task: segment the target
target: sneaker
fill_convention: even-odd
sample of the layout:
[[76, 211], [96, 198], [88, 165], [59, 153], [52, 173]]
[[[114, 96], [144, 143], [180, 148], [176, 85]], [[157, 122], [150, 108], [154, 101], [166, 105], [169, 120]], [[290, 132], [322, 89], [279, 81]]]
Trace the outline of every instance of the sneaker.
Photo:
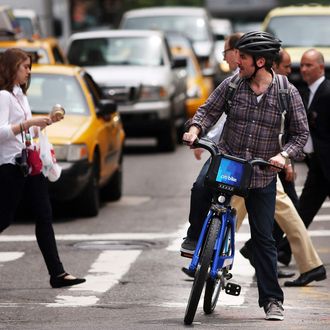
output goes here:
[[282, 307], [282, 303], [279, 301], [274, 299], [274, 300], [269, 301], [264, 307], [265, 312], [266, 314], [265, 319], [268, 320], [283, 320], [284, 318], [284, 312], [283, 314], [284, 308]]
[[197, 240], [190, 239], [189, 237], [186, 237], [183, 242], [180, 249], [181, 253], [193, 255], [196, 248], [197, 242]]

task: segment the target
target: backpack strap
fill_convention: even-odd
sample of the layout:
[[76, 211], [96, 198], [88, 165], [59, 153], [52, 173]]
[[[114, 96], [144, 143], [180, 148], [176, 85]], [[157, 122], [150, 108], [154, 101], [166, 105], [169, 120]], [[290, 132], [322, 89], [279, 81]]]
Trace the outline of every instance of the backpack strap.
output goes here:
[[281, 149], [283, 149], [283, 143], [285, 131], [285, 117], [288, 111], [289, 97], [288, 80], [286, 76], [280, 75], [276, 75], [276, 81], [278, 88], [278, 99], [281, 111], [281, 123], [279, 137], [279, 144]]
[[238, 75], [240, 74], [235, 74], [237, 75], [234, 75], [228, 85], [225, 95], [225, 113], [228, 115], [230, 109], [232, 105], [232, 101], [236, 92], [237, 88], [240, 84], [242, 80], [242, 78]]

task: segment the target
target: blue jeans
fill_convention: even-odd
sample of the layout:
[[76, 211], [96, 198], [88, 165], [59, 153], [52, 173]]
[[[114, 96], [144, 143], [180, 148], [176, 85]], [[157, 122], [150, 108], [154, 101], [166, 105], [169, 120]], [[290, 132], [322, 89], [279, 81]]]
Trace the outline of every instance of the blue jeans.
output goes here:
[[[259, 307], [266, 306], [270, 299], [275, 299], [283, 302], [283, 292], [279, 285], [277, 275], [277, 253], [275, 243], [272, 234], [274, 219], [276, 191], [276, 178], [268, 186], [261, 188], [250, 189], [248, 197], [245, 200], [246, 208], [248, 213], [251, 235], [251, 243], [256, 272], [259, 295]], [[193, 185], [191, 192], [191, 205], [189, 217], [190, 226], [187, 233], [189, 238], [197, 239], [201, 230], [203, 223], [211, 204], [212, 195], [209, 189], [204, 186], [204, 180], [209, 164], [210, 158], [204, 165], [201, 171]]]

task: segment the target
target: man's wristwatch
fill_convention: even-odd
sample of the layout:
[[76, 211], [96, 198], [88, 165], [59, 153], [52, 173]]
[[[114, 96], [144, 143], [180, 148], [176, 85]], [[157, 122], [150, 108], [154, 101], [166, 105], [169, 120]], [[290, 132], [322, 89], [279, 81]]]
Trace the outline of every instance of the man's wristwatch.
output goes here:
[[285, 158], [285, 165], [288, 165], [290, 161], [289, 155], [286, 151], [282, 151], [280, 152], [281, 156]]

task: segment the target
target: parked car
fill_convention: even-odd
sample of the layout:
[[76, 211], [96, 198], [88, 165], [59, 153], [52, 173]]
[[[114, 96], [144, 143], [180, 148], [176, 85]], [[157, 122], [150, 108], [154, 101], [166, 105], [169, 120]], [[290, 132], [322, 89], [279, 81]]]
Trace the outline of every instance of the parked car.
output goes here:
[[32, 68], [32, 76], [31, 83], [28, 93], [28, 97], [33, 115], [48, 114], [55, 104], [61, 104], [66, 113], [63, 120], [46, 128], [50, 142], [53, 144], [58, 163], [62, 168], [62, 173], [59, 180], [49, 185], [52, 200], [67, 201], [75, 201], [79, 206], [79, 210], [88, 216], [94, 216], [98, 214], [100, 203], [99, 197], [108, 200], [118, 200], [122, 194], [122, 170], [124, 135], [122, 124], [114, 102], [103, 98], [100, 89], [87, 72], [80, 67], [65, 65], [42, 65], [34, 64]]
[[300, 74], [300, 61], [303, 53], [310, 48], [315, 48], [324, 54], [326, 75], [330, 78], [330, 27], [329, 23], [330, 19], [330, 5], [316, 5], [300, 5], [281, 7], [271, 10], [266, 17], [262, 25], [262, 29], [277, 36], [282, 42], [282, 46], [287, 50], [291, 57], [292, 67], [292, 72], [289, 78], [299, 89], [303, 84]]
[[210, 24], [210, 17], [205, 9], [200, 7], [152, 7], [150, 8], [145, 8], [132, 10], [125, 12], [120, 23], [119, 28], [124, 29], [156, 29], [164, 31], [177, 31], [185, 34], [192, 40], [195, 51], [202, 68], [209, 77], [210, 73], [214, 75], [218, 74], [218, 66], [214, 54], [214, 41]]
[[166, 151], [171, 151], [175, 149], [177, 140], [176, 129], [182, 127], [185, 120], [185, 102], [186, 80], [185, 61], [173, 60], [167, 41], [163, 33], [158, 31], [143, 31], [108, 30], [104, 31], [94, 31], [77, 33], [72, 35], [68, 43], [68, 59], [70, 63], [85, 67], [102, 89], [104, 94], [117, 102], [127, 136], [134, 137], [157, 137], [159, 149]]
[[186, 48], [178, 46], [171, 47], [172, 54], [174, 58], [182, 58], [186, 59], [187, 63], [187, 89], [186, 110], [187, 118], [192, 118], [196, 111], [206, 100], [213, 90], [213, 80], [209, 77], [204, 77], [198, 61], [194, 52], [190, 48]]
[[46, 64], [67, 64], [68, 62], [56, 38], [51, 37], [34, 40], [30, 39], [16, 39], [13, 37], [9, 37], [0, 41], [0, 53], [4, 52], [7, 48], [19, 48], [31, 54], [33, 59], [33, 63]]

